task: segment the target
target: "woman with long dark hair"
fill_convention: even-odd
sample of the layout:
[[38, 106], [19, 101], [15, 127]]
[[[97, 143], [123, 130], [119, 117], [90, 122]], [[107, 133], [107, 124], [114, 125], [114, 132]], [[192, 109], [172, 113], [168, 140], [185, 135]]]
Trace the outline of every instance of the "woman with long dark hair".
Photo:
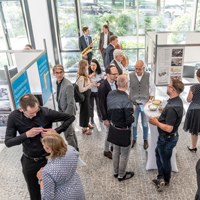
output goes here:
[[97, 110], [97, 114], [99, 118], [100, 122], [101, 120], [101, 114], [100, 112], [98, 99], [97, 95], [98, 91], [98, 86], [99, 88], [100, 84], [104, 79], [104, 74], [101, 70], [101, 68], [98, 61], [96, 59], [92, 59], [91, 64], [88, 70], [89, 72], [89, 77], [91, 81], [95, 82], [95, 85], [91, 87], [90, 103], [91, 107], [90, 115], [91, 119], [91, 123], [94, 124], [94, 101], [95, 99]]

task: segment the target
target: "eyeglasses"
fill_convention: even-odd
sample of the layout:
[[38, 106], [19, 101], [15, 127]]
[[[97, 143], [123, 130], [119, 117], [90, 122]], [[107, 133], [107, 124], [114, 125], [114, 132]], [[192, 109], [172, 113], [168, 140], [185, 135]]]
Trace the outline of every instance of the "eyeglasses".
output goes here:
[[119, 73], [111, 74], [111, 73], [109, 74], [115, 76], [119, 75]]
[[142, 69], [136, 68], [135, 67], [135, 72], [137, 70], [138, 71], [142, 71]]
[[56, 75], [63, 74], [65, 72], [63, 71], [59, 72], [55, 72]]

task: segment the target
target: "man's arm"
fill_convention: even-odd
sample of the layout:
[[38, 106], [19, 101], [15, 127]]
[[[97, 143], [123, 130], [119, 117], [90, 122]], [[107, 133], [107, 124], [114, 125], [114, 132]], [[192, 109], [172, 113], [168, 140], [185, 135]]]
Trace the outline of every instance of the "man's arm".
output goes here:
[[66, 89], [67, 102], [66, 102], [68, 106], [67, 107], [65, 111], [65, 113], [67, 113], [73, 115], [74, 113], [75, 108], [74, 93], [74, 89], [72, 85], [68, 85]]
[[60, 133], [64, 131], [72, 124], [75, 119], [75, 116], [74, 115], [70, 115], [66, 113], [64, 113], [58, 112], [54, 110], [48, 109], [47, 116], [45, 117], [49, 118], [49, 122], [50, 120], [53, 124], [53, 122], [57, 122], [64, 121], [62, 125], [56, 128], [55, 131], [60, 134]]
[[130, 102], [126, 104], [125, 107], [125, 114], [126, 122], [128, 126], [132, 126], [130, 125], [134, 122], [134, 118], [133, 113], [134, 113], [133, 106], [131, 102]]
[[[109, 58], [110, 56], [110, 62], [114, 59], [113, 54], [113, 53], [115, 49], [113, 47], [110, 51], [109, 56], [110, 54]], [[109, 62], [109, 64], [110, 64], [110, 63]]]
[[173, 129], [173, 126], [166, 124], [160, 123], [157, 118], [149, 118], [149, 123], [153, 125], [157, 126], [164, 131], [169, 132], [167, 133], [171, 133]]
[[99, 87], [98, 91], [99, 105], [100, 110], [102, 115], [102, 120], [107, 120], [108, 116], [107, 118], [107, 113], [105, 107], [105, 100], [106, 102], [105, 92], [104, 92], [102, 87]]
[[101, 45], [102, 41], [101, 36], [103, 34], [100, 34], [99, 47], [100, 52], [101, 50]]
[[83, 38], [79, 37], [79, 48], [81, 52], [84, 50], [82, 46], [82, 42], [81, 39]]
[[17, 134], [17, 129], [14, 122], [15, 122], [15, 118], [12, 112], [10, 116], [9, 115], [6, 131], [5, 140], [5, 144], [7, 147], [11, 147], [17, 145], [19, 145], [28, 139], [26, 135], [26, 132], [19, 135], [20, 136], [16, 136]]

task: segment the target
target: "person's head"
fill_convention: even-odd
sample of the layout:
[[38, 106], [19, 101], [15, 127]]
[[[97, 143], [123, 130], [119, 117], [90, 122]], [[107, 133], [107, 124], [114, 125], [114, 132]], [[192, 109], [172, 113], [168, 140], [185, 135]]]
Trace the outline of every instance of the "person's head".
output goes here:
[[197, 78], [200, 83], [200, 69], [198, 69], [196, 73]]
[[111, 37], [110, 35], [109, 41], [112, 45], [116, 46], [118, 43], [118, 37], [114, 35], [112, 35]]
[[78, 72], [76, 73], [80, 76], [83, 76], [85, 81], [88, 82], [89, 76], [87, 73], [88, 69], [88, 61], [86, 60], [81, 60], [78, 65]]
[[59, 83], [63, 78], [64, 74], [64, 67], [62, 65], [58, 64], [54, 66], [53, 69], [53, 74], [56, 78]]
[[168, 84], [167, 93], [170, 97], [173, 96], [178, 96], [183, 92], [184, 88], [184, 84], [178, 79], [172, 79], [169, 85]]
[[118, 49], [115, 49], [113, 53], [114, 59], [115, 59], [119, 62], [121, 62], [123, 59], [123, 54], [122, 50]]
[[39, 111], [38, 102], [37, 98], [34, 95], [30, 94], [26, 94], [22, 96], [21, 96], [19, 100], [19, 107], [20, 105], [19, 110], [20, 112], [24, 112], [23, 113], [26, 117], [31, 119], [32, 118], [36, 116], [38, 111]]
[[145, 70], [144, 62], [142, 60], [138, 60], [136, 63], [135, 67], [135, 71], [138, 76], [141, 76], [142, 75], [144, 70]]
[[117, 81], [117, 78], [119, 74], [117, 68], [116, 67], [112, 65], [108, 65], [105, 70], [108, 81], [112, 83], [113, 81]]
[[117, 79], [117, 83], [119, 91], [121, 88], [124, 92], [125, 91], [127, 90], [129, 86], [129, 82], [128, 77], [129, 76], [125, 75], [121, 74], [123, 75], [119, 75]]
[[53, 132], [51, 133], [46, 133], [41, 140], [43, 147], [47, 153], [50, 153], [49, 159], [53, 160], [57, 157], [61, 158], [61, 157], [65, 155], [67, 151], [67, 146], [64, 140], [58, 133]]
[[106, 25], [103, 25], [102, 30], [103, 32], [107, 34], [107, 33], [109, 30], [109, 29], [108, 25], [104, 24]]
[[102, 73], [101, 68], [99, 63], [96, 59], [92, 59], [91, 62], [89, 69], [88, 68], [89, 74], [93, 74], [91, 73], [95, 72], [98, 74], [101, 74]]
[[32, 45], [28, 44], [27, 45], [26, 43], [25, 48], [28, 48], [33, 49]]
[[29, 47], [26, 47], [22, 50], [33, 50]]
[[175, 12], [175, 11], [173, 11], [172, 13], [174, 16]]
[[83, 32], [86, 36], [89, 35], [89, 28], [86, 26], [85, 25], [82, 29]]

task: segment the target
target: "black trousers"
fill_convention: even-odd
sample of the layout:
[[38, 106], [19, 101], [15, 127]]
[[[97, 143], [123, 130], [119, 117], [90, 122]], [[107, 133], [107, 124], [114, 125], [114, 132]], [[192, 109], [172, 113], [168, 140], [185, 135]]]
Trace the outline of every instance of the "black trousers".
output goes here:
[[87, 54], [87, 59], [86, 59], [83, 57], [82, 57], [84, 60], [87, 60], [89, 65], [90, 65], [92, 58], [92, 53], [91, 52]]
[[97, 113], [100, 118], [101, 116], [101, 114], [99, 106], [99, 102], [97, 92], [91, 92], [90, 99], [90, 109], [91, 107], [90, 117], [93, 118], [94, 116], [94, 101], [95, 99], [97, 109]]
[[31, 159], [26, 157], [23, 155], [21, 159], [22, 169], [23, 174], [27, 184], [31, 200], [41, 200], [42, 198], [41, 199], [40, 189], [40, 185], [38, 184], [38, 180], [36, 176], [38, 171], [43, 167], [46, 165], [47, 161], [46, 159], [35, 162], [35, 161]]

